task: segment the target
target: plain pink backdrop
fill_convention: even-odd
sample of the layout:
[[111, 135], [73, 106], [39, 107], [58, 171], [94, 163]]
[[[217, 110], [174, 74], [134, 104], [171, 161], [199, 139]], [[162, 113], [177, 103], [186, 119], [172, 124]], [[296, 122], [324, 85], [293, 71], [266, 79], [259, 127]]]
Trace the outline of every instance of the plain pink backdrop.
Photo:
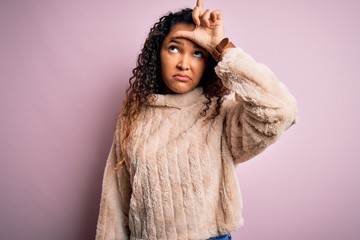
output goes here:
[[[85, 240], [94, 238], [99, 204], [103, 170], [112, 139], [115, 120], [135, 61], [150, 27], [164, 13], [194, 4], [195, 0], [171, 1], [167, 0], [133, 1], [118, 0], [92, 1], [71, 0], [66, 1], [42, 0], [34, 1], [6, 0], [0, 2], [0, 195], [0, 239], [21, 240]], [[360, 98], [359, 60], [360, 52], [360, 0], [305, 0], [301, 1], [229, 0], [214, 1], [206, 0], [205, 7], [222, 9], [227, 35], [237, 44], [259, 61], [267, 64], [297, 97], [300, 109], [300, 121], [294, 126], [276, 143], [262, 154], [238, 167], [238, 175], [244, 198], [245, 226], [233, 234], [235, 240], [302, 240], [306, 239], [355, 240], [360, 239], [360, 176], [360, 148], [359, 144]]]

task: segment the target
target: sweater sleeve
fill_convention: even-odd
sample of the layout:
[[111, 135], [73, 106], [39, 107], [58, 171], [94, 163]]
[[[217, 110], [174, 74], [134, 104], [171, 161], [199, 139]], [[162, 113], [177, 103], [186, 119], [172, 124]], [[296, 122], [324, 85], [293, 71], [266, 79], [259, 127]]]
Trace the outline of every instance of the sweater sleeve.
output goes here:
[[219, 62], [215, 70], [217, 74], [221, 79], [225, 87], [233, 91], [233, 95], [224, 101], [224, 106], [226, 117], [224, 124], [224, 136], [231, 153], [233, 156], [235, 164], [248, 160], [262, 151], [268, 146], [277, 140], [280, 135], [293, 124], [296, 122], [297, 114], [298, 110], [296, 100], [291, 94], [283, 83], [281, 83], [270, 69], [265, 65], [257, 62], [249, 55], [241, 49], [239, 47], [228, 49], [221, 62]]
[[97, 225], [96, 236], [96, 240], [123, 240], [131, 238], [128, 224], [129, 203], [131, 194], [131, 188], [129, 178], [129, 173], [125, 165], [116, 169], [119, 149], [115, 136], [107, 161], [104, 173], [103, 180], [99, 215]]

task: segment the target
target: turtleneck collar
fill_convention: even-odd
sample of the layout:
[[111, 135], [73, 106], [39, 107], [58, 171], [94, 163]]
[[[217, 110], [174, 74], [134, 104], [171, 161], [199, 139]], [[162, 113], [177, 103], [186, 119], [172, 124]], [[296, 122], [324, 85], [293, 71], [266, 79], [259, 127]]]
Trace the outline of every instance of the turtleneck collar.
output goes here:
[[181, 108], [189, 106], [199, 101], [202, 97], [199, 96], [203, 95], [203, 89], [200, 87], [198, 87], [187, 93], [181, 94], [168, 94], [164, 95], [160, 94], [155, 94], [155, 100], [148, 105], [153, 106], [157, 106], [172, 107], [181, 109]]

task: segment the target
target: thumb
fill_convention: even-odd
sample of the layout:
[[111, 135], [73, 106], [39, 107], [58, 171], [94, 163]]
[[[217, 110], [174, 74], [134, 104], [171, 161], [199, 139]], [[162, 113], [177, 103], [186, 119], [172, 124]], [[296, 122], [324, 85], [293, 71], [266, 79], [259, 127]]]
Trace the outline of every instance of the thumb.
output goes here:
[[195, 36], [193, 31], [189, 31], [181, 30], [182, 31], [178, 31], [173, 34], [173, 37], [176, 38], [184, 38], [190, 40], [194, 42], [195, 40]]

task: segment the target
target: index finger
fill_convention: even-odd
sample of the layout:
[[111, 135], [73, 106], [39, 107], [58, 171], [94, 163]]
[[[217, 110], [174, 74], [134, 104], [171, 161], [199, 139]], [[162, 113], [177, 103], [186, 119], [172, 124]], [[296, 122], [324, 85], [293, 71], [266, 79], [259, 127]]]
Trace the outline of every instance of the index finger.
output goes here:
[[197, 0], [196, 7], [202, 8], [203, 2], [203, 0]]

